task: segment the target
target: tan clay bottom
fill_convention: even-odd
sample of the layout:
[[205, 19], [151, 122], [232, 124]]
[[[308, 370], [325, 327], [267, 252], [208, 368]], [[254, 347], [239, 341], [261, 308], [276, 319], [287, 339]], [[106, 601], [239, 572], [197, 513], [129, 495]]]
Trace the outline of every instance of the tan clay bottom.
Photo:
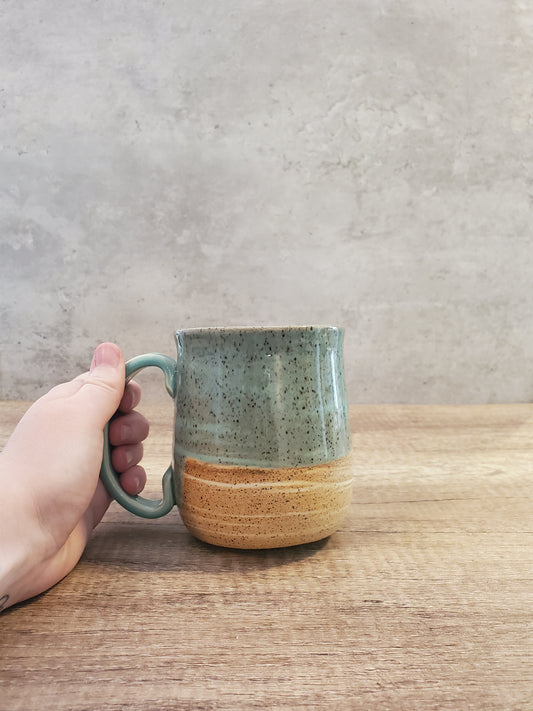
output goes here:
[[283, 547], [319, 540], [330, 535], [337, 530], [345, 515], [350, 504], [352, 479], [351, 456], [315, 467], [267, 469], [209, 464], [190, 458], [185, 461], [181, 515], [189, 531], [203, 541], [220, 546], [250, 549]]

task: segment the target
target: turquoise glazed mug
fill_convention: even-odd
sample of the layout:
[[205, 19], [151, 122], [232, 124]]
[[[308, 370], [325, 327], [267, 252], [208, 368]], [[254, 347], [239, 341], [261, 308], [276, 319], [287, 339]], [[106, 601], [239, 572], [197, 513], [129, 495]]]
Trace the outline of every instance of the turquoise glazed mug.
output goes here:
[[198, 538], [211, 544], [239, 548], [274, 548], [320, 540], [337, 530], [349, 507], [351, 495], [350, 437], [343, 368], [343, 328], [311, 326], [279, 328], [212, 328], [176, 331], [177, 359], [154, 353], [135, 357], [126, 363], [126, 381], [148, 365], [162, 369], [167, 390], [175, 404], [173, 459], [162, 480], [163, 497], [158, 502], [125, 493], [112, 466], [106, 426], [101, 477], [111, 496], [130, 512], [149, 519], [165, 515], [177, 504], [184, 524]]

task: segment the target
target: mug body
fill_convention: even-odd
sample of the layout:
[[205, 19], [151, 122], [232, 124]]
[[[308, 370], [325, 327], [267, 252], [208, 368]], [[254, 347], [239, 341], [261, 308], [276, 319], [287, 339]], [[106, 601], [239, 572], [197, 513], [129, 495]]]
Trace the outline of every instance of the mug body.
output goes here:
[[293, 545], [322, 539], [337, 530], [350, 504], [352, 476], [350, 464], [350, 437], [343, 371], [343, 330], [335, 327], [310, 326], [281, 328], [216, 328], [181, 330], [175, 334], [178, 353], [175, 403], [175, 432], [173, 461], [175, 496], [185, 525], [198, 538], [217, 545], [241, 548], [269, 548]]

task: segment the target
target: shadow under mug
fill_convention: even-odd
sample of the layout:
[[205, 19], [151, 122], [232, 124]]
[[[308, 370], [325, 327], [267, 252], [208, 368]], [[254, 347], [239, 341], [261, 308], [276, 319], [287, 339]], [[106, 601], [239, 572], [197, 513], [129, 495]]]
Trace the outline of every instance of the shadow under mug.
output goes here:
[[321, 540], [337, 530], [350, 505], [352, 481], [350, 454], [351, 446], [343, 367], [343, 329], [335, 327], [309, 326], [280, 328], [211, 328], [176, 331], [177, 359], [155, 353], [135, 357], [126, 363], [126, 382], [145, 367], [154, 366], [163, 370], [166, 388], [175, 403], [173, 459], [162, 480], [163, 497], [157, 501], [125, 493], [111, 464], [107, 425], [104, 434], [104, 451], [100, 476], [111, 496], [130, 512], [149, 519], [164, 516], [177, 504], [184, 524], [198, 539], [217, 545], [244, 549], [281, 547]]

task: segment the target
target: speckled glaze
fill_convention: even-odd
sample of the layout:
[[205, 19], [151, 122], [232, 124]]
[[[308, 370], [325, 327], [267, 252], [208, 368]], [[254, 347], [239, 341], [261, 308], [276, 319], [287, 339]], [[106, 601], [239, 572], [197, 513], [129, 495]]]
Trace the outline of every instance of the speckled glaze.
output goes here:
[[111, 467], [106, 443], [102, 476], [112, 495], [129, 510], [146, 517], [162, 516], [177, 502], [185, 525], [199, 538], [213, 544], [241, 548], [273, 548], [318, 540], [336, 531], [349, 505], [352, 477], [350, 462], [351, 449], [343, 370], [343, 329], [313, 326], [281, 328], [213, 328], [176, 331], [177, 361], [154, 353], [138, 357], [126, 365], [128, 378], [147, 365], [159, 366], [165, 373], [167, 390], [175, 398], [175, 429], [173, 461], [164, 478], [162, 502], [149, 502], [141, 497], [130, 497], [121, 491]]
[[190, 455], [203, 461], [224, 464], [237, 464], [257, 467], [310, 466], [346, 456], [350, 446], [345, 397], [342, 355], [343, 330], [330, 327], [269, 329], [195, 329], [177, 332], [178, 366], [175, 421], [176, 433], [175, 456]]

